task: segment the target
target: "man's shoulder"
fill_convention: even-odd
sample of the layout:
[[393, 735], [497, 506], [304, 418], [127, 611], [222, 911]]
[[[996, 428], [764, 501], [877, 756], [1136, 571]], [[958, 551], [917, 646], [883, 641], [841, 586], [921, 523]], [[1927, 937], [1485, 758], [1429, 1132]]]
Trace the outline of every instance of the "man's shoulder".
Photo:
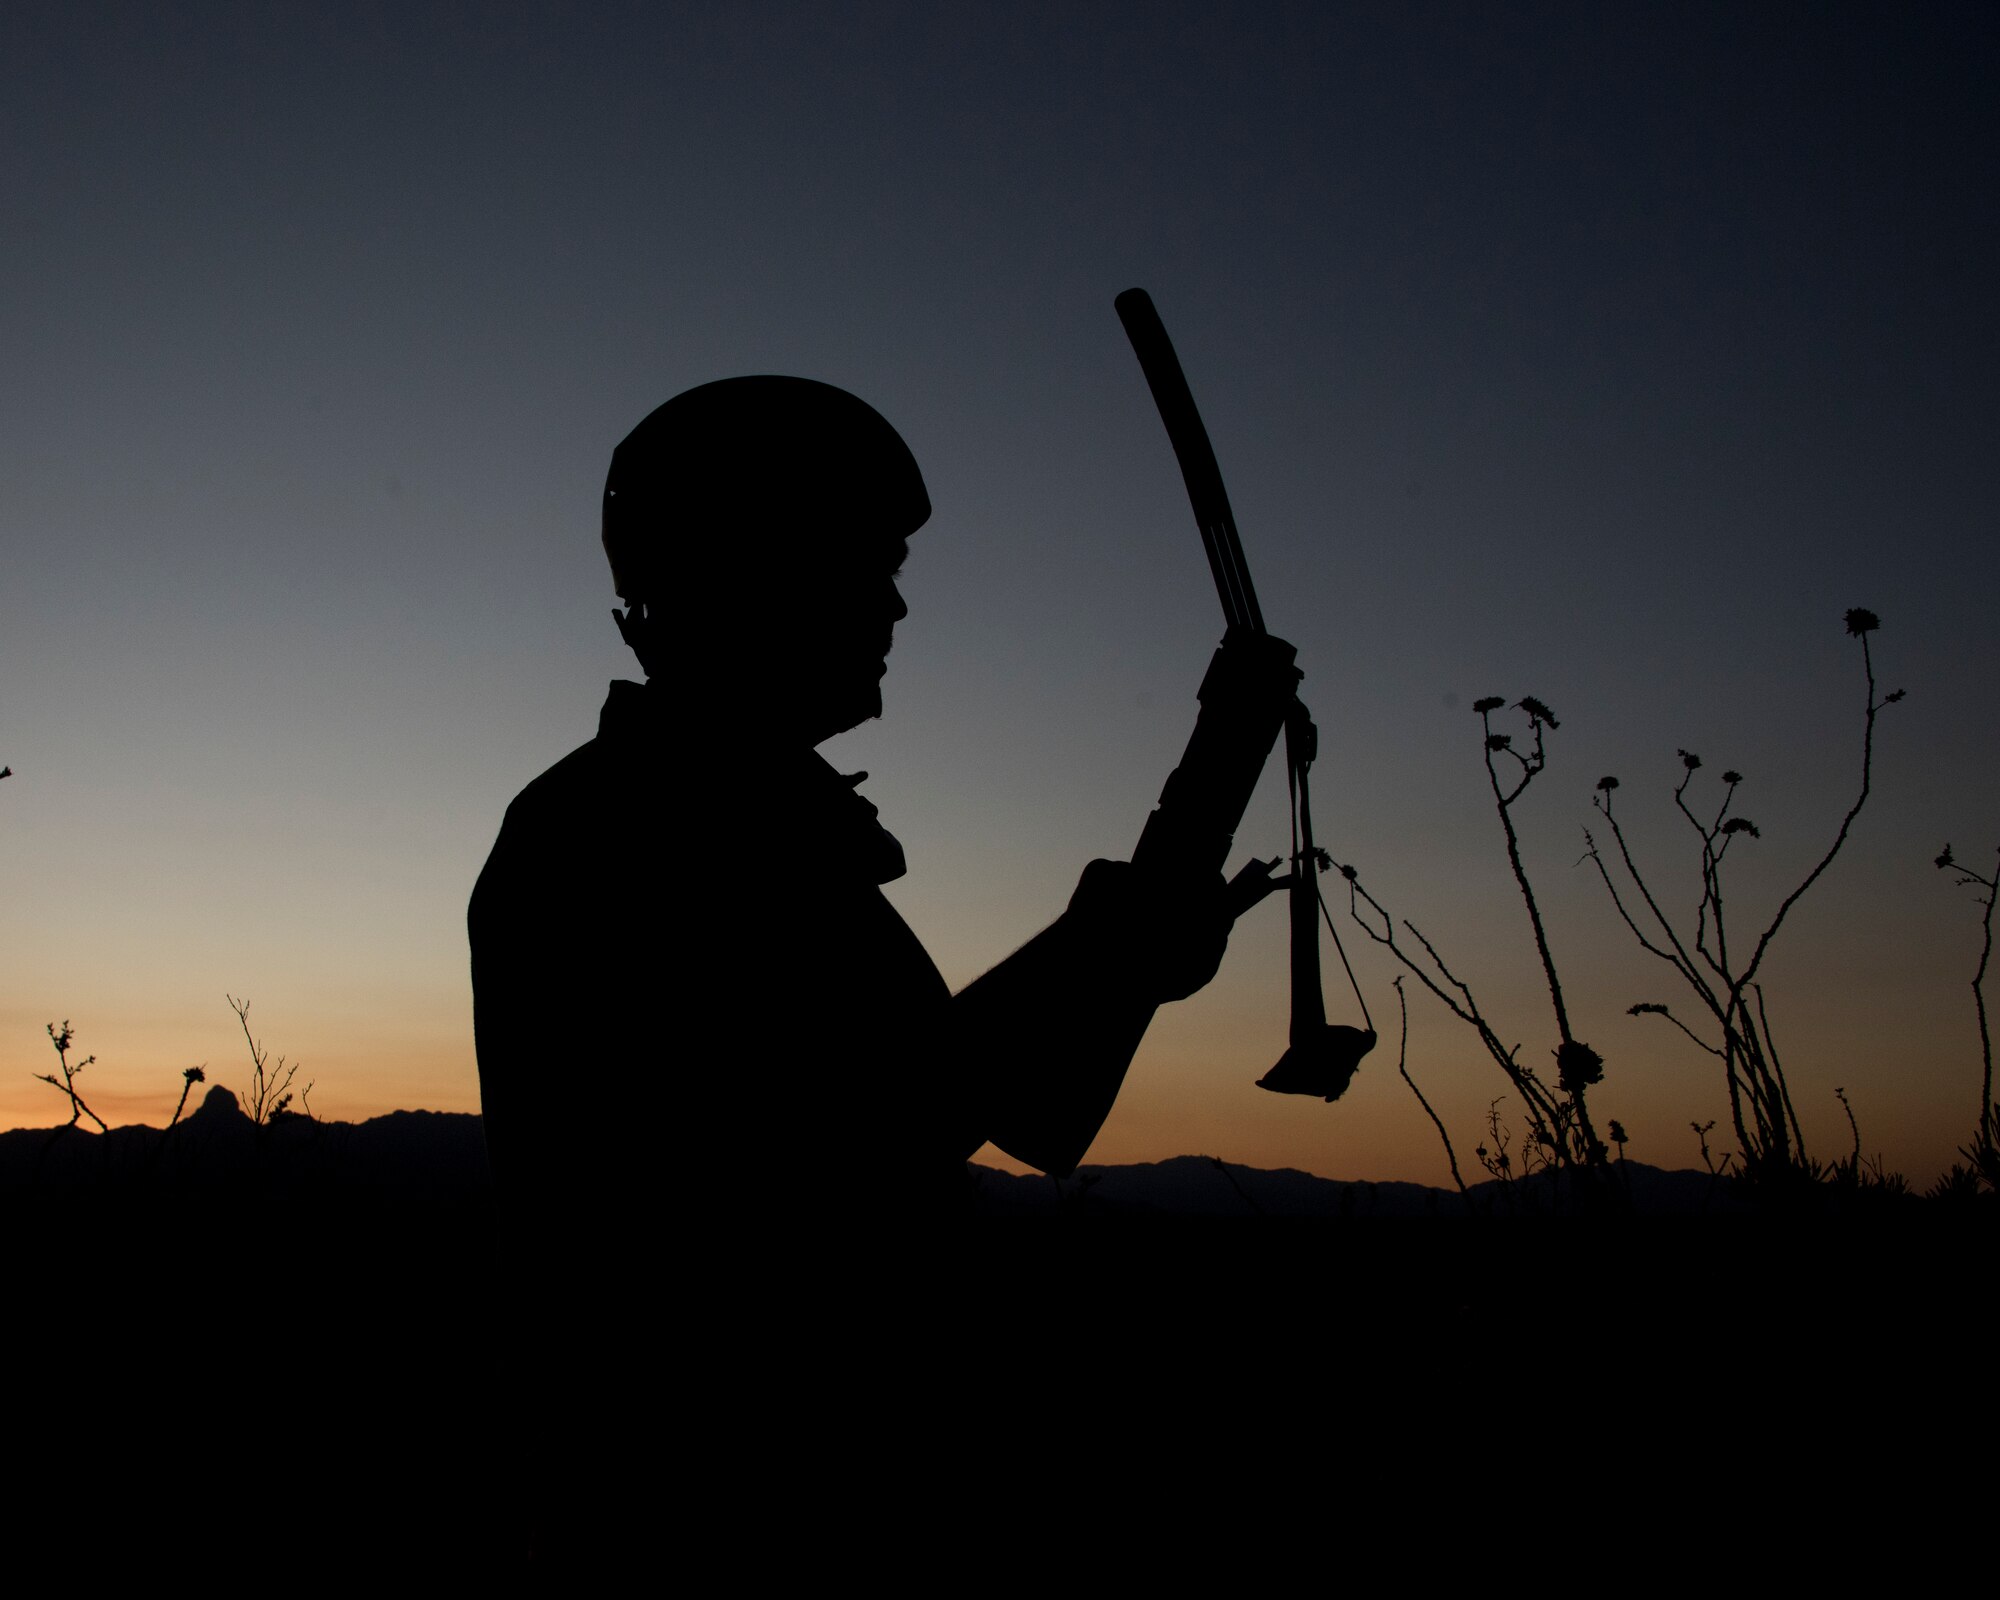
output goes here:
[[600, 719], [598, 735], [569, 753], [525, 786], [508, 807], [506, 825], [543, 825], [602, 815], [606, 809], [644, 786], [648, 771], [657, 752], [644, 723], [640, 685], [615, 681]]
[[[471, 911], [475, 923], [535, 895], [583, 893], [593, 884], [609, 884], [605, 869], [643, 849], [647, 832], [656, 825], [654, 797], [658, 789], [657, 746], [609, 714], [600, 720], [598, 736], [581, 745], [529, 782], [509, 804], [496, 840], [474, 888]], [[637, 685], [615, 685], [606, 713], [623, 703], [619, 688], [637, 690]]]
[[475, 932], [494, 917], [509, 915], [522, 896], [547, 893], [547, 886], [573, 874], [578, 847], [602, 832], [593, 821], [592, 797], [602, 794], [601, 755], [593, 739], [536, 777], [509, 803], [498, 835], [475, 884], [468, 912]]
[[602, 801], [607, 787], [615, 783], [613, 769], [616, 764], [601, 738], [593, 738], [574, 750], [529, 782], [510, 802], [503, 827], [534, 824], [587, 812]]

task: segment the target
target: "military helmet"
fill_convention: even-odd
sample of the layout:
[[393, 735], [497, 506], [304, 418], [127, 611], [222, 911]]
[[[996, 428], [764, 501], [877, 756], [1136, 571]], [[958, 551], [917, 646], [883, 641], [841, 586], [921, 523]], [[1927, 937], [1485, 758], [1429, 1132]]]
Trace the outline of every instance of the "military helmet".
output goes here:
[[917, 462], [898, 432], [868, 404], [840, 388], [794, 376], [758, 375], [716, 381], [686, 391], [653, 410], [615, 449], [604, 491], [602, 537], [617, 592], [627, 603], [661, 596], [679, 573], [714, 564], [723, 554], [711, 543], [740, 533], [780, 543], [747, 552], [755, 560], [824, 539], [829, 531], [864, 523], [868, 532], [900, 540], [927, 521], [932, 509]]

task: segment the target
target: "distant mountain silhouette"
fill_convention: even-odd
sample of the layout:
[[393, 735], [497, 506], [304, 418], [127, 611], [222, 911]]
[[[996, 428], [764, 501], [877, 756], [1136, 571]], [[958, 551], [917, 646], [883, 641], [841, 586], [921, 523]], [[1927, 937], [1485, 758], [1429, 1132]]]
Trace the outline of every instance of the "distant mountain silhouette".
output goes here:
[[[101, 1134], [80, 1127], [0, 1132], [0, 1190], [45, 1189], [113, 1194], [152, 1187], [261, 1190], [328, 1203], [374, 1197], [435, 1204], [490, 1203], [490, 1184], [479, 1115], [403, 1110], [357, 1123], [324, 1121], [287, 1113], [259, 1129], [225, 1086], [214, 1086], [196, 1111], [171, 1130], [129, 1125]], [[1547, 1181], [1481, 1182], [1470, 1193], [1406, 1182], [1342, 1181], [1287, 1168], [1269, 1170], [1189, 1154], [1159, 1162], [1086, 1166], [1064, 1181], [973, 1165], [978, 1212], [995, 1218], [1078, 1214], [1128, 1217], [1386, 1219], [1546, 1213], [1556, 1206]], [[1703, 1172], [1669, 1172], [1630, 1160], [1612, 1171], [1611, 1183], [1641, 1215], [1676, 1216], [1737, 1211], [1744, 1207], [1732, 1187]], [[838, 1168], [829, 1163], [816, 1187], [829, 1207], [841, 1204]], [[759, 1181], [755, 1162], [745, 1162], [740, 1179], [749, 1187]]]
[[[1515, 1181], [1511, 1186], [1490, 1180], [1470, 1186], [1469, 1194], [1407, 1182], [1341, 1181], [1290, 1169], [1266, 1170], [1191, 1154], [1156, 1163], [1083, 1167], [1063, 1182], [975, 1167], [981, 1208], [985, 1214], [1019, 1216], [1073, 1213], [1130, 1217], [1392, 1219], [1546, 1214], [1559, 1204], [1551, 1183], [1541, 1178]], [[1614, 1167], [1608, 1185], [1640, 1215], [1673, 1216], [1740, 1211], [1745, 1205], [1734, 1189], [1705, 1172], [1664, 1170], [1630, 1161]]]
[[0, 1132], [0, 1191], [36, 1187], [119, 1190], [156, 1185], [229, 1187], [243, 1184], [329, 1191], [406, 1190], [445, 1196], [481, 1196], [490, 1185], [478, 1115], [402, 1110], [354, 1124], [283, 1113], [261, 1128], [253, 1124], [229, 1089], [217, 1084], [194, 1111], [171, 1129], [132, 1124], [100, 1134], [83, 1126]]

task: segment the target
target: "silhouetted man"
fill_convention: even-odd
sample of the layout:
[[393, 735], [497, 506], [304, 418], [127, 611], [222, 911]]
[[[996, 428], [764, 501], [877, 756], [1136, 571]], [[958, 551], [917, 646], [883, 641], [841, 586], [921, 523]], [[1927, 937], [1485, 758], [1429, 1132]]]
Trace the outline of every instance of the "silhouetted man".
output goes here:
[[613, 683], [595, 738], [537, 779], [512, 803], [469, 911], [478, 1051], [489, 1146], [504, 1202], [520, 1221], [557, 1228], [557, 1253], [711, 1221], [755, 1220], [784, 1227], [894, 1225], [967, 1207], [966, 1159], [988, 1138], [1031, 1165], [1067, 1173], [1093, 1138], [1155, 1005], [1200, 988], [1218, 964], [1229, 927], [1220, 881], [1153, 883], [1123, 864], [1093, 863], [1063, 918], [956, 999], [879, 886], [904, 873], [902, 852], [867, 801], [814, 748], [878, 713], [894, 625], [907, 614], [895, 580], [930, 506], [919, 468], [894, 428], [857, 397], [801, 378], [748, 376], [691, 389], [651, 413], [615, 450], [604, 496], [603, 540], [625, 610], [617, 620], [648, 681]]
[[831, 1442], [898, 1429], [910, 1478], [951, 1499], [955, 1478], [928, 1469], [971, 1404], [1023, 1412], [1078, 1376], [1061, 1341], [1012, 1339], [1013, 1322], [979, 1314], [981, 1286], [953, 1285], [944, 1226], [970, 1207], [966, 1159], [987, 1139], [1043, 1170], [1067, 1174], [1095, 1136], [1155, 1006], [1205, 984], [1221, 958], [1230, 919], [1220, 875], [1171, 882], [1118, 863], [1093, 862], [1057, 923], [955, 997], [879, 887], [904, 873], [902, 850], [855, 788], [815, 753], [820, 742], [877, 715], [894, 626], [906, 613], [895, 578], [931, 506], [915, 459], [889, 423], [851, 394], [796, 378], [751, 376], [691, 389], [654, 411], [615, 450], [605, 492], [603, 536], [625, 612], [616, 615], [647, 681], [613, 683], [596, 736], [515, 798], [469, 907], [475, 1014], [486, 1131], [509, 1244], [501, 1408], [517, 1450], [505, 1463], [528, 1548], [557, 1565], [652, 1541], [653, 1481], [607, 1468], [606, 1433], [667, 1442], [716, 1487], [688, 1519], [730, 1527], [759, 1499], [737, 1492]]

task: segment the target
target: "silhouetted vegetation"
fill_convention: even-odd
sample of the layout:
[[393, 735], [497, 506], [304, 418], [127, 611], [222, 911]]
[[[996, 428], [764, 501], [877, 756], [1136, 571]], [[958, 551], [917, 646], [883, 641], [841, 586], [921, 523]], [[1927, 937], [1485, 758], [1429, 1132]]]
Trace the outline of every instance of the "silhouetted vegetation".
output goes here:
[[1394, 981], [1399, 1003], [1399, 1073], [1431, 1120], [1444, 1147], [1454, 1184], [1462, 1195], [1467, 1192], [1456, 1158], [1455, 1151], [1445, 1125], [1408, 1071], [1407, 1059], [1408, 1029], [1407, 1001], [1403, 977], [1399, 975]]
[[41, 1081], [51, 1084], [67, 1096], [71, 1107], [70, 1122], [65, 1126], [74, 1127], [85, 1116], [96, 1124], [100, 1131], [108, 1131], [104, 1122], [82, 1099], [76, 1080], [84, 1069], [95, 1063], [95, 1054], [73, 1063], [68, 1057], [74, 1038], [73, 1027], [66, 1018], [59, 1028], [51, 1022], [46, 1029], [59, 1058], [61, 1078], [46, 1073], [34, 1075]]
[[[226, 996], [242, 1027], [251, 1052], [253, 1068], [250, 1090], [241, 1103], [254, 1126], [264, 1126], [288, 1111], [293, 1098], [290, 1088], [300, 1069], [299, 1063], [288, 1064], [281, 1055], [273, 1065], [266, 1049], [250, 1033], [248, 1022], [249, 1002], [240, 1003]], [[61, 1076], [45, 1073], [33, 1075], [61, 1091], [71, 1104], [69, 1128], [86, 1118], [107, 1134], [110, 1129], [82, 1098], [77, 1081], [82, 1072], [97, 1061], [95, 1053], [75, 1062], [70, 1059], [75, 1037], [72, 1023], [66, 1019], [60, 1025], [49, 1023], [46, 1031], [58, 1055]], [[181, 1123], [193, 1086], [206, 1082], [206, 1063], [183, 1069], [178, 1100], [164, 1131], [170, 1131]], [[300, 1095], [302, 1103], [313, 1085], [310, 1080]]]
[[205, 1081], [205, 1066], [193, 1066], [184, 1069], [182, 1088], [174, 1113], [168, 1124], [169, 1129], [179, 1124], [186, 1106], [187, 1100], [193, 1086]]
[[[256, 1126], [264, 1126], [288, 1111], [294, 1097], [291, 1087], [300, 1069], [300, 1063], [289, 1063], [281, 1054], [273, 1064], [267, 1049], [252, 1035], [248, 1021], [249, 1001], [238, 1002], [226, 995], [226, 999], [237, 1016], [251, 1054], [253, 1071], [248, 1092], [241, 1098], [244, 1111]], [[310, 1080], [298, 1094], [309, 1115], [309, 1093], [314, 1084]]]
[[[1512, 810], [1546, 765], [1544, 734], [1560, 726], [1545, 702], [1529, 695], [1514, 704], [1528, 721], [1528, 749], [1517, 749], [1514, 734], [1494, 731], [1493, 714], [1507, 707], [1503, 697], [1478, 699], [1473, 708], [1481, 719], [1483, 761], [1515, 883], [1523, 900], [1549, 996], [1558, 1039], [1554, 1049], [1555, 1083], [1519, 1057], [1520, 1045], [1504, 1046], [1469, 986], [1452, 971], [1431, 940], [1406, 918], [1401, 925], [1423, 949], [1421, 962], [1402, 945], [1395, 918], [1360, 883], [1357, 869], [1350, 864], [1339, 869], [1350, 884], [1350, 913], [1371, 939], [1382, 945], [1460, 1020], [1468, 1024], [1520, 1098], [1530, 1137], [1517, 1167], [1496, 1101], [1489, 1115], [1489, 1141], [1475, 1152], [1489, 1173], [1504, 1183], [1547, 1169], [1575, 1175], [1604, 1167], [1607, 1152], [1592, 1123], [1587, 1106], [1588, 1089], [1603, 1079], [1603, 1060], [1597, 1051], [1575, 1037], [1540, 908], [1521, 856]], [[1430, 1113], [1405, 1063], [1402, 1075]], [[1457, 1164], [1447, 1136], [1446, 1152], [1458, 1181]], [[1442, 1138], [1444, 1126], [1431, 1112]]]
[[1857, 607], [1845, 613], [1846, 631], [1860, 642], [1866, 687], [1858, 792], [1820, 860], [1782, 902], [1756, 939], [1747, 960], [1731, 949], [1723, 867], [1728, 853], [1744, 839], [1760, 839], [1761, 829], [1733, 809], [1743, 773], [1725, 770], [1721, 799], [1698, 815], [1688, 797], [1703, 760], [1689, 750], [1678, 751], [1683, 774], [1673, 796], [1676, 807], [1700, 841], [1701, 890], [1693, 934], [1675, 927], [1638, 865], [1613, 807], [1618, 778], [1600, 778], [1593, 803], [1608, 825], [1626, 881], [1623, 889], [1588, 829], [1587, 851], [1623, 921], [1643, 949], [1671, 967], [1707, 1013], [1714, 1032], [1706, 1038], [1659, 1001], [1633, 1004], [1630, 1015], [1660, 1015], [1722, 1064], [1743, 1175], [1771, 1187], [1833, 1175], [1858, 1186], [1863, 1178], [1858, 1139], [1849, 1161], [1824, 1168], [1810, 1159], [1770, 1024], [1765, 991], [1756, 978], [1787, 915], [1837, 857], [1871, 791], [1874, 725], [1883, 708], [1905, 697], [1900, 689], [1878, 699], [1868, 636], [1881, 625], [1873, 612]]
[[2000, 1193], [2000, 1142], [1996, 1142], [1996, 1130], [2000, 1130], [2000, 1105], [1996, 1105], [1993, 1093], [1991, 1037], [1983, 987], [1991, 956], [1996, 888], [2000, 888], [2000, 864], [1996, 864], [1993, 877], [1984, 876], [1957, 861], [1948, 842], [1933, 864], [1939, 869], [1957, 872], [1959, 887], [1976, 886], [1985, 891], [1976, 898], [1984, 908], [1981, 955], [1971, 981], [1980, 1038], [1982, 1071], [1979, 1111], [1973, 1141], [1959, 1150], [1964, 1164], [1955, 1164], [1931, 1193], [1953, 1197], [1980, 1192]]
[[[1673, 968], [1706, 1014], [1707, 1030], [1689, 1024], [1666, 1003], [1648, 1000], [1629, 1007], [1629, 1014], [1661, 1016], [1722, 1065], [1738, 1149], [1717, 1153], [1709, 1144], [1716, 1122], [1690, 1122], [1712, 1185], [1743, 1181], [1765, 1196], [1806, 1189], [1865, 1197], [1870, 1205], [1908, 1198], [1908, 1181], [1863, 1152], [1860, 1129], [1844, 1087], [1834, 1089], [1850, 1125], [1850, 1150], [1832, 1161], [1808, 1153], [1773, 1033], [1761, 971], [1786, 917], [1841, 852], [1871, 791], [1876, 718], [1905, 692], [1878, 693], [1870, 639], [1881, 623], [1873, 611], [1854, 607], [1843, 619], [1861, 651], [1865, 692], [1858, 787], [1829, 845], [1748, 943], [1733, 946], [1724, 865], [1729, 852], [1763, 836], [1757, 824], [1734, 810], [1744, 774], [1726, 770], [1720, 796], [1706, 803], [1696, 796], [1703, 760], [1690, 750], [1677, 751], [1682, 773], [1672, 799], [1700, 843], [1700, 892], [1692, 932], [1668, 917], [1615, 812], [1616, 776], [1599, 779], [1593, 802], [1611, 832], [1608, 853], [1586, 829], [1586, 849], [1621, 919], [1643, 949]], [[1507, 1080], [1525, 1118], [1527, 1138], [1518, 1148], [1507, 1119], [1508, 1095], [1493, 1099], [1475, 1155], [1499, 1195], [1549, 1195], [1557, 1203], [1626, 1192], [1625, 1182], [1602, 1182], [1613, 1165], [1588, 1112], [1587, 1094], [1603, 1077], [1603, 1058], [1575, 1036], [1541, 909], [1523, 862], [1512, 809], [1547, 766], [1546, 736], [1560, 726], [1544, 701], [1527, 696], [1512, 704], [1527, 720], [1526, 734], [1495, 729], [1494, 720], [1509, 704], [1498, 696], [1478, 699], [1484, 765], [1510, 868], [1526, 911], [1557, 1034], [1553, 1080], [1503, 1043], [1472, 990], [1415, 923], [1396, 919], [1361, 883], [1356, 867], [1343, 865], [1354, 919], [1474, 1033]], [[1940, 1197], [2000, 1189], [2000, 1108], [1993, 1096], [1990, 1034], [1982, 985], [1990, 962], [1996, 880], [1959, 864], [1948, 846], [1934, 863], [1983, 891], [1982, 951], [1973, 982], [1982, 1053], [1981, 1108], [1973, 1142], [1931, 1193]], [[1407, 1007], [1401, 1073], [1440, 1135], [1455, 1185], [1467, 1192], [1447, 1130], [1407, 1067]], [[1622, 1175], [1628, 1134], [1615, 1119], [1608, 1126]]]

